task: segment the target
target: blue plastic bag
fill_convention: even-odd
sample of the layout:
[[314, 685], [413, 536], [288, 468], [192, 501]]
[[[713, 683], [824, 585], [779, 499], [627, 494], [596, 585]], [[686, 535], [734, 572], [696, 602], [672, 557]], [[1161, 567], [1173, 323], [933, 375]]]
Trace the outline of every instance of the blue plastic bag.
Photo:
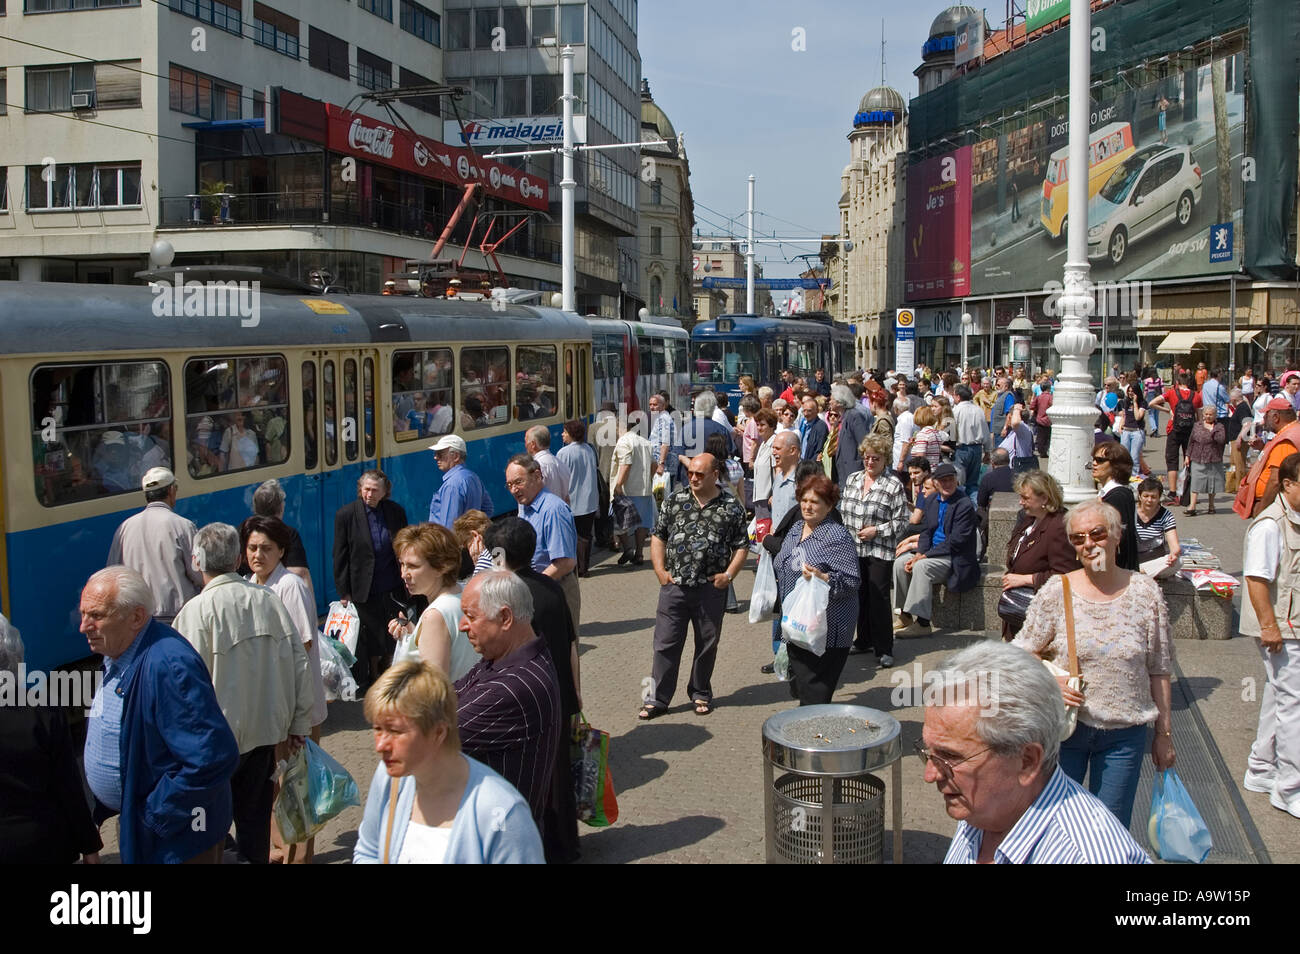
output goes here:
[[282, 764], [281, 788], [275, 802], [273, 813], [282, 836], [287, 844], [302, 842], [313, 836], [331, 819], [348, 807], [360, 804], [356, 783], [345, 768], [309, 739]]
[[1211, 834], [1176, 772], [1169, 768], [1155, 778], [1148, 833], [1151, 846], [1162, 860], [1203, 863], [1212, 848]]

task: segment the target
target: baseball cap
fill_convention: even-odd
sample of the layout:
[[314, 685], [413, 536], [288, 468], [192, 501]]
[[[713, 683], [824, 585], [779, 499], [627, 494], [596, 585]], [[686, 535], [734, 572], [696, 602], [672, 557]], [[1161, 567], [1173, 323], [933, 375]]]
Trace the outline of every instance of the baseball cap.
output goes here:
[[171, 470], [161, 467], [154, 467], [145, 473], [142, 480], [142, 491], [150, 491], [167, 488], [175, 483], [175, 476]]
[[1266, 406], [1266, 410], [1293, 410], [1294, 406], [1290, 400], [1285, 397], [1279, 396], [1272, 399]]
[[934, 468], [931, 475], [935, 480], [947, 477], [957, 477], [957, 471], [953, 464], [944, 462]]
[[467, 455], [467, 447], [465, 441], [460, 437], [454, 434], [447, 434], [442, 437], [434, 444], [430, 446], [430, 450], [436, 452], [446, 450], [451, 450], [456, 451], [463, 455]]

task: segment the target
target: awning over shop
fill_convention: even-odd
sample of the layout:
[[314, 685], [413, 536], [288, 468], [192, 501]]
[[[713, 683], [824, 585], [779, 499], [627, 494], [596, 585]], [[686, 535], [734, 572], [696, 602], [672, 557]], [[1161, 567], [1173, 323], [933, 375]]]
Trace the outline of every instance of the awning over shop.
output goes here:
[[[1231, 337], [1229, 331], [1191, 331], [1169, 333], [1156, 348], [1157, 353], [1166, 354], [1188, 354], [1198, 345], [1221, 344], [1231, 344]], [[1238, 332], [1235, 339], [1237, 344], [1250, 343], [1261, 331], [1256, 329]]]

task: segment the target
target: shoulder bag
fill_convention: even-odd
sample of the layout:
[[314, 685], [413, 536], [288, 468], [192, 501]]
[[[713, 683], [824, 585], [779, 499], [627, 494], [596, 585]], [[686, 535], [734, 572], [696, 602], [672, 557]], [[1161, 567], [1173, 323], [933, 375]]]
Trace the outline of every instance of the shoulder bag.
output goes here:
[[[1067, 637], [1069, 670], [1064, 669], [1049, 660], [1039, 658], [1055, 679], [1063, 675], [1069, 676], [1068, 683], [1069, 687], [1081, 691], [1084, 684], [1079, 671], [1076, 647], [1071, 588], [1067, 575], [1062, 575], [1065, 624]], [[1065, 710], [1065, 720], [1061, 741], [1068, 739], [1076, 729], [1078, 711], [1077, 707], [1066, 705]]]
[[387, 818], [387, 827], [382, 862], [385, 865], [389, 864], [389, 853], [392, 840], [396, 809], [400, 784], [400, 778], [392, 778], [390, 784], [389, 804]]

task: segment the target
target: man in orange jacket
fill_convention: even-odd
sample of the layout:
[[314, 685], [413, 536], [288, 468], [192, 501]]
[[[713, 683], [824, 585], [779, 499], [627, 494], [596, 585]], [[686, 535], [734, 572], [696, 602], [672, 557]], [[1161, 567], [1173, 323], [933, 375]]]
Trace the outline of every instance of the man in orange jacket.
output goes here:
[[1289, 399], [1280, 395], [1267, 404], [1263, 426], [1275, 435], [1264, 447], [1245, 480], [1241, 482], [1232, 509], [1245, 519], [1252, 519], [1273, 502], [1278, 492], [1278, 468], [1283, 460], [1300, 450], [1300, 424], [1297, 420], [1297, 414]]

